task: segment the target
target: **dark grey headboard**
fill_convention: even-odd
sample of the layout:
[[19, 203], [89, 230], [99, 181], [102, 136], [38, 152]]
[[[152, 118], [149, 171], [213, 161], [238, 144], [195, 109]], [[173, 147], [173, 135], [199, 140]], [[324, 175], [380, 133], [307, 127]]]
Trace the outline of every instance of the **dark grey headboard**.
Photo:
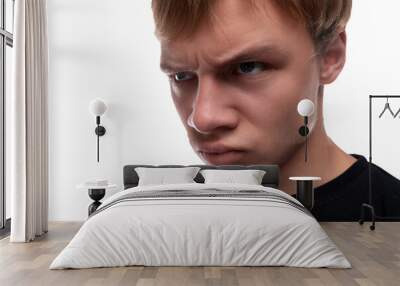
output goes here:
[[[202, 169], [230, 169], [234, 170], [243, 169], [257, 169], [267, 171], [263, 178], [262, 183], [263, 186], [278, 188], [279, 186], [279, 169], [278, 165], [217, 165], [219, 166], [211, 165], [154, 165], [126, 165], [123, 169], [123, 175], [124, 189], [131, 188], [137, 186], [139, 179], [137, 174], [135, 170], [133, 170], [137, 167], [150, 167], [154, 168], [163, 167], [183, 167], [194, 166], [199, 167]], [[204, 183], [204, 179], [199, 171], [194, 180], [199, 183]]]

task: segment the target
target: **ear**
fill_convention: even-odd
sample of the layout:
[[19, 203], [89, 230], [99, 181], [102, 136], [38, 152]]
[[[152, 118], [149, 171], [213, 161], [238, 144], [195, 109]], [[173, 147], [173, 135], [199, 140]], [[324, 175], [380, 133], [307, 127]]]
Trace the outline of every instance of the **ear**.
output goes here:
[[346, 58], [346, 32], [343, 30], [329, 43], [321, 57], [320, 65], [320, 80], [321, 84], [328, 84], [333, 82], [338, 76], [342, 70], [344, 66]]

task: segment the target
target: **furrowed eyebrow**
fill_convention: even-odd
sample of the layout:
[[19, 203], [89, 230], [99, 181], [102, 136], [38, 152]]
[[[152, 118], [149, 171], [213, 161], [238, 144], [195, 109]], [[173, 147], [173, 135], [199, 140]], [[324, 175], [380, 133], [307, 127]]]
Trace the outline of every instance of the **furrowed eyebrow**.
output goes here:
[[192, 70], [192, 68], [184, 66], [176, 65], [172, 63], [164, 62], [163, 61], [160, 65], [160, 67], [161, 71], [166, 72], [174, 72], [181, 71]]
[[[246, 61], [254, 60], [257, 58], [264, 56], [272, 55], [279, 58], [284, 58], [288, 57], [288, 53], [280, 48], [273, 46], [265, 46], [261, 45], [261, 46], [252, 47], [244, 49], [236, 53], [232, 53], [219, 58], [209, 60], [210, 63], [212, 60], [212, 65], [218, 68], [224, 67]], [[160, 62], [160, 69], [165, 72], [188, 71], [194, 70], [189, 66], [181, 65], [169, 62], [165, 59]]]

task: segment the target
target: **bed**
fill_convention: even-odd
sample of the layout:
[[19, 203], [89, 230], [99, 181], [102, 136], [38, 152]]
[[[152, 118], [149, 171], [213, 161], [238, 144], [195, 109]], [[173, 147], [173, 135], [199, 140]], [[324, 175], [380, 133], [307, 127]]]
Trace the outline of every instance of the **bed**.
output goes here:
[[112, 267], [136, 265], [153, 266], [276, 266], [309, 267], [350, 268], [350, 263], [324, 231], [309, 211], [294, 198], [279, 190], [279, 168], [275, 165], [254, 165], [248, 166], [232, 165], [226, 166], [188, 165], [203, 170], [215, 169], [224, 170], [265, 170], [260, 185], [228, 183], [205, 183], [200, 171], [191, 183], [148, 185], [139, 185], [138, 167], [147, 168], [180, 168], [189, 166], [175, 165], [126, 165], [123, 170], [124, 189], [103, 201], [102, 205], [88, 218], [74, 237], [50, 265], [50, 269], [89, 268], [96, 267]]

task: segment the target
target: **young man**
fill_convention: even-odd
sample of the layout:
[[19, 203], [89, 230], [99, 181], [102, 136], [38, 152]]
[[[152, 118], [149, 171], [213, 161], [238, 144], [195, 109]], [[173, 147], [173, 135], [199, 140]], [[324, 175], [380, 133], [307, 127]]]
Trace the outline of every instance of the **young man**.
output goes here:
[[[161, 44], [161, 69], [168, 75], [174, 103], [187, 132], [189, 140], [193, 148], [205, 163], [218, 165], [225, 164], [278, 164], [280, 168], [280, 189], [294, 195], [295, 187], [287, 178], [291, 176], [318, 176], [322, 178], [315, 186], [315, 205], [313, 212], [318, 220], [358, 220], [361, 203], [368, 201], [368, 163], [363, 156], [346, 154], [329, 137], [324, 129], [323, 114], [324, 85], [331, 83], [338, 77], [345, 63], [346, 51], [346, 36], [345, 27], [351, 13], [351, 0], [250, 0], [153, 0], [152, 5], [156, 27], [156, 34]], [[400, 182], [377, 166], [373, 166], [374, 185], [383, 187], [375, 189], [376, 211], [381, 215], [400, 214]], [[305, 140], [297, 133], [304, 120], [297, 114], [297, 103], [304, 98], [312, 100], [315, 106], [315, 112], [309, 119], [308, 163], [304, 161]]]

